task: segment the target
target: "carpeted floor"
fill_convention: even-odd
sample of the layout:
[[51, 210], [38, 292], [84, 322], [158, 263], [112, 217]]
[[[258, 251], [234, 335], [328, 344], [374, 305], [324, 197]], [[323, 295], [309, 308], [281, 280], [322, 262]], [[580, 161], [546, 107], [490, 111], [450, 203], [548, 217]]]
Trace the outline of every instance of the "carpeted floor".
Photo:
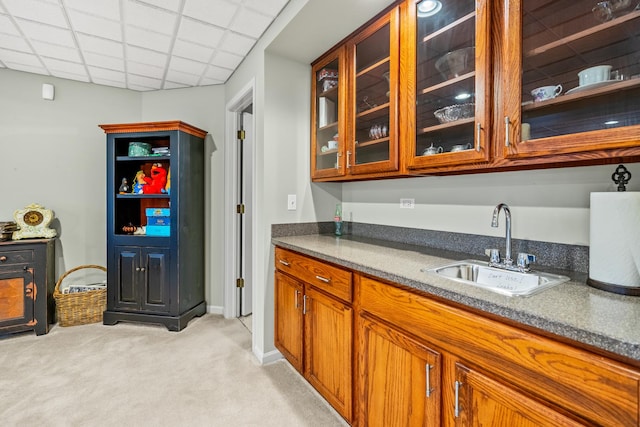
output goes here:
[[238, 319], [227, 319], [213, 314], [194, 319], [181, 333], [170, 332], [162, 326], [120, 323], [114, 326], [105, 326], [99, 323], [65, 328], [56, 326], [46, 335], [37, 337], [33, 332], [0, 337], [0, 423], [3, 427], [24, 426], [154, 426], [345, 426], [344, 422], [286, 362], [282, 361], [261, 367], [250, 352], [251, 334]]

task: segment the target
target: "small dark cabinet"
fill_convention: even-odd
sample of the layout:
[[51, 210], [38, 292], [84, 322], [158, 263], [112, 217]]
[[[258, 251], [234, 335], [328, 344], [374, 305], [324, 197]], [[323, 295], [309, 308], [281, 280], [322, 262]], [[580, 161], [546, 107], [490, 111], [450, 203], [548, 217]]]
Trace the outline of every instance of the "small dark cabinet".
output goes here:
[[[204, 297], [204, 139], [206, 132], [180, 121], [101, 125], [107, 135], [107, 277], [107, 308], [102, 319], [105, 325], [112, 325], [120, 321], [125, 321], [164, 324], [169, 330], [178, 331], [184, 328], [191, 319], [207, 312]], [[166, 184], [157, 185], [158, 180], [142, 185], [142, 192], [135, 185], [139, 176], [155, 177], [158, 167], [166, 171]]]
[[37, 336], [48, 333], [50, 324], [55, 322], [55, 305], [52, 294], [55, 286], [54, 273], [54, 239], [39, 239], [35, 240], [27, 240], [0, 242], [0, 334], [34, 330]]

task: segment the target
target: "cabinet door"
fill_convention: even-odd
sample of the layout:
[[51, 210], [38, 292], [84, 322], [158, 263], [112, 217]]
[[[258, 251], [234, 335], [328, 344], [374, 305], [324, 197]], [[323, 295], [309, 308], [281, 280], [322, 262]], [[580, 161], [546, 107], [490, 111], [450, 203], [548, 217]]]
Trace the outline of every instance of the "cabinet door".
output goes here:
[[312, 103], [311, 110], [312, 114], [311, 147], [311, 170], [312, 178], [327, 178], [344, 176], [346, 169], [345, 155], [346, 131], [344, 116], [347, 90], [345, 58], [345, 48], [341, 47], [315, 63], [312, 70]]
[[146, 311], [151, 311], [160, 313], [165, 312], [169, 312], [171, 307], [170, 269], [171, 263], [171, 253], [169, 249], [159, 248], [143, 248], [141, 252], [141, 276], [140, 286], [145, 290], [141, 293], [142, 299], [142, 309]]
[[[0, 330], [5, 327], [9, 327], [21, 325], [25, 325], [32, 328], [34, 324], [34, 300], [36, 296], [36, 292], [33, 273], [33, 269], [20, 267], [19, 265], [0, 269]], [[46, 288], [41, 291], [46, 294]]]
[[451, 167], [466, 164], [488, 161], [491, 100], [489, 83], [491, 79], [489, 30], [490, 16], [486, 0], [457, 0], [444, 2], [436, 1], [408, 0], [403, 4], [406, 27], [402, 40], [403, 50], [400, 69], [407, 116], [401, 115], [400, 129], [408, 129], [403, 144], [408, 169], [426, 169], [446, 166]]
[[360, 317], [360, 325], [358, 329], [360, 342], [358, 390], [359, 402], [359, 425], [374, 427], [399, 426], [440, 426], [441, 376], [441, 365], [440, 354], [383, 323]]
[[117, 265], [117, 274], [115, 282], [115, 286], [109, 286], [109, 290], [115, 291], [110, 297], [114, 302], [114, 308], [133, 310], [138, 310], [140, 307], [140, 291], [138, 287], [140, 271], [140, 249], [136, 247], [116, 247], [114, 253], [115, 261], [112, 265]]
[[507, 426], [534, 427], [547, 426], [551, 427], [568, 426], [580, 426], [584, 425], [527, 396], [516, 389], [499, 382], [482, 373], [472, 369], [459, 362], [455, 362], [454, 369], [454, 381], [450, 390], [453, 395], [453, 407], [446, 406], [449, 412], [453, 409], [454, 426]]
[[274, 284], [275, 288], [275, 346], [301, 374], [303, 371], [303, 316], [302, 311], [303, 285], [290, 277], [276, 271]]
[[316, 290], [310, 286], [306, 286], [303, 304], [305, 315], [304, 325], [305, 329], [305, 377], [347, 421], [351, 421], [352, 409], [352, 332], [353, 322], [352, 309], [347, 305]]
[[500, 68], [502, 72], [504, 109], [499, 119], [505, 124], [498, 127], [498, 152], [504, 157], [512, 158], [587, 152], [597, 150], [619, 150], [606, 155], [638, 154], [628, 149], [640, 145], [640, 63], [638, 59], [638, 38], [640, 34], [640, 10], [633, 10], [638, 1], [621, 0], [602, 2], [587, 0], [567, 1], [517, 0], [504, 3], [505, 23], [503, 51]]
[[399, 10], [397, 6], [351, 40], [347, 46], [348, 62], [351, 66], [349, 83], [352, 89], [350, 95], [349, 136], [346, 165], [349, 174], [375, 173], [398, 170], [399, 165], [398, 148], [398, 130], [397, 126], [398, 110], [399, 25]]

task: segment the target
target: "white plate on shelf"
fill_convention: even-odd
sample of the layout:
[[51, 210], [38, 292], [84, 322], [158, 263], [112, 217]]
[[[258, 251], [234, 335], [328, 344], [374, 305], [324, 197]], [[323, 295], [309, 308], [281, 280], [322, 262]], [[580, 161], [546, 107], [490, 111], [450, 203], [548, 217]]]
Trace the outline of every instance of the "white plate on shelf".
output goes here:
[[619, 82], [619, 80], [609, 80], [607, 81], [597, 82], [581, 86], [571, 89], [566, 92], [567, 95], [573, 93], [580, 92], [585, 90], [589, 90], [609, 85], [613, 83]]

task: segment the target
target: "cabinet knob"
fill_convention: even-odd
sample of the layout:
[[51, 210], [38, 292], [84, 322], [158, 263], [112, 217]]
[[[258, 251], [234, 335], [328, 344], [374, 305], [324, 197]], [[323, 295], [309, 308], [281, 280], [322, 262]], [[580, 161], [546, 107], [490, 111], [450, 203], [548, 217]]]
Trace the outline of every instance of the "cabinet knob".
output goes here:
[[144, 272], [146, 270], [144, 269], [146, 268], [142, 267], [141, 266], [140, 271]]
[[0, 256], [0, 262], [4, 262], [8, 259], [7, 258], [6, 256]]
[[139, 271], [141, 270], [140, 267], [135, 267], [137, 268], [134, 270]]

